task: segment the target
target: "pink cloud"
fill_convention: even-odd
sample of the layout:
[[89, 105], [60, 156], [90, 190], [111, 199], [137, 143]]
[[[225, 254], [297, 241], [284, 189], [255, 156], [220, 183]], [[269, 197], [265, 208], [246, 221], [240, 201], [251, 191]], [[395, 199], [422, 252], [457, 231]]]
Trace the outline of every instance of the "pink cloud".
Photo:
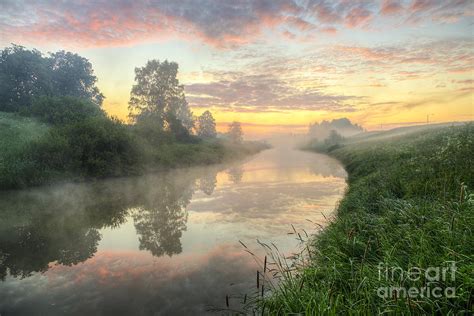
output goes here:
[[403, 6], [400, 1], [396, 0], [384, 0], [381, 5], [381, 9], [380, 10], [381, 14], [386, 15], [391, 15], [399, 13], [404, 10]]
[[204, 1], [168, 1], [164, 0], [131, 2], [124, 0], [109, 1], [98, 0], [85, 2], [33, 2], [19, 3], [11, 1], [4, 4], [0, 13], [0, 37], [5, 43], [14, 42], [38, 44], [47, 41], [65, 46], [98, 47], [132, 45], [138, 43], [157, 42], [174, 38], [190, 41], [200, 41], [216, 47], [233, 47], [252, 42], [259, 38], [265, 29], [281, 31], [278, 27], [282, 26], [305, 41], [310, 41], [315, 32], [321, 32], [333, 34], [342, 27], [353, 28], [365, 28], [375, 21], [378, 15], [402, 14], [401, 18], [411, 22], [415, 22], [427, 19], [444, 23], [457, 21], [463, 16], [472, 15], [472, 2], [467, 0], [434, 1], [416, 0], [405, 7], [397, 0], [386, 0], [380, 5], [369, 2], [339, 0], [335, 1], [315, 0], [304, 2], [293, 0], [259, 0], [248, 2]]
[[367, 25], [370, 21], [372, 18], [372, 14], [370, 11], [360, 8], [352, 8], [348, 13], [345, 18], [345, 25], [350, 28], [353, 28]]

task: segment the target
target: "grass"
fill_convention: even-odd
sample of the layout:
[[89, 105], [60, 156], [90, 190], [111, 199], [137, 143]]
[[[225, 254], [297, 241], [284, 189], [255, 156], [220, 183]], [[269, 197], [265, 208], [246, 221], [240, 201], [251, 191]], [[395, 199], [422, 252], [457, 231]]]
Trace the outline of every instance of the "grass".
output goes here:
[[[348, 190], [338, 206], [336, 216], [330, 225], [315, 237], [311, 237], [306, 243], [307, 252], [288, 262], [275, 249], [267, 246], [271, 261], [269, 268], [263, 267], [263, 279], [271, 289], [269, 294], [261, 295], [248, 307], [264, 314], [340, 315], [404, 314], [408, 315], [431, 314], [471, 314], [473, 310], [474, 284], [474, 151], [474, 124], [414, 131], [407, 134], [397, 133], [392, 136], [386, 133], [382, 139], [372, 136], [365, 140], [358, 136], [356, 141], [348, 139], [336, 146], [327, 147], [313, 144], [312, 150], [325, 152], [341, 161], [345, 166], [348, 173]], [[450, 262], [455, 262], [456, 272], [435, 278], [436, 267], [453, 270]], [[405, 295], [399, 287], [407, 289], [414, 288], [425, 293]], [[440, 298], [434, 296], [432, 290], [438, 286], [442, 292]], [[420, 272], [418, 277], [411, 273]], [[453, 288], [456, 296], [451, 297]], [[435, 289], [435, 296], [440, 293]]]

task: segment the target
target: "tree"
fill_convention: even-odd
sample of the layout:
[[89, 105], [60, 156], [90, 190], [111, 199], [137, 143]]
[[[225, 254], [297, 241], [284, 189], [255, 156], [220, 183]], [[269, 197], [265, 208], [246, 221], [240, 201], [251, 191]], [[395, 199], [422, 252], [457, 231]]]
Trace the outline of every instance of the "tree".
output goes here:
[[53, 95], [70, 96], [91, 100], [91, 101], [100, 106], [103, 102], [104, 96], [95, 85], [97, 81], [96, 75], [94, 76], [91, 63], [85, 58], [70, 52], [60, 51], [49, 55], [48, 61], [49, 67], [51, 71], [51, 75], [53, 91], [52, 90]]
[[176, 120], [189, 132], [193, 126], [192, 112], [190, 110], [184, 94], [184, 87], [180, 85], [177, 78], [178, 68], [178, 64], [173, 62], [155, 60], [151, 60], [143, 67], [139, 68], [135, 68], [135, 78], [136, 84], [132, 87], [129, 105], [130, 117], [134, 119], [137, 123], [152, 118], [156, 123], [159, 129], [171, 131], [178, 128], [175, 126]]
[[19, 108], [30, 105], [34, 97], [41, 95], [48, 95], [52, 92], [50, 73], [48, 66], [41, 53], [37, 50], [28, 50], [21, 46], [16, 45], [2, 49], [0, 57], [0, 101], [0, 111], [6, 111], [11, 112], [18, 111]]
[[211, 112], [207, 110], [202, 114], [202, 115], [198, 117], [197, 122], [198, 123], [197, 130], [197, 134], [199, 137], [206, 138], [212, 138], [216, 137], [216, 124]]
[[93, 72], [91, 63], [86, 59], [76, 54], [63, 51], [51, 54], [47, 57], [37, 50], [28, 50], [17, 44], [0, 51], [0, 101], [0, 111], [16, 112], [22, 109], [28, 109], [36, 98], [43, 96], [71, 96], [91, 101], [99, 107], [102, 103], [104, 97], [96, 86], [97, 79]]
[[331, 146], [337, 145], [341, 143], [344, 139], [336, 130], [331, 130], [329, 135], [324, 141], [326, 145]]
[[240, 122], [233, 121], [230, 125], [229, 125], [227, 134], [230, 140], [235, 143], [241, 143], [243, 139], [243, 133]]

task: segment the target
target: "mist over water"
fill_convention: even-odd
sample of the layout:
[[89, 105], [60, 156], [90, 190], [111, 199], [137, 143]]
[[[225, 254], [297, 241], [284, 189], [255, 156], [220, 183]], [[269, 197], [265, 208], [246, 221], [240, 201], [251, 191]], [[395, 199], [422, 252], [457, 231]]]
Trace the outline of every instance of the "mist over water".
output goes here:
[[224, 307], [226, 294], [238, 294], [253, 291], [257, 267], [250, 255], [244, 252], [240, 240], [259, 256], [264, 254], [256, 240], [275, 243], [283, 253], [288, 254], [298, 250], [298, 242], [290, 234], [291, 224], [310, 233], [318, 228], [308, 220], [324, 225], [344, 191], [346, 174], [339, 162], [326, 156], [292, 149], [296, 139], [290, 137], [273, 143], [274, 147], [246, 160], [228, 165], [183, 169], [140, 177], [116, 179], [86, 184], [68, 184], [0, 195], [0, 278], [0, 311], [28, 314], [91, 314], [190, 314], [205, 311], [208, 306]]

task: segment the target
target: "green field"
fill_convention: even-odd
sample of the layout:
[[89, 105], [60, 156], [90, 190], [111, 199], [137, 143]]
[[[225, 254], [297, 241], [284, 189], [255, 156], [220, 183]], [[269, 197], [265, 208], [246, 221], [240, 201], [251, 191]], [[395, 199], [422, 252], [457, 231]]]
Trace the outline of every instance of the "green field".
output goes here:
[[[460, 126], [387, 132], [382, 135], [359, 136], [331, 146], [313, 144], [312, 150], [325, 152], [341, 161], [348, 172], [348, 189], [337, 209], [337, 215], [330, 225], [316, 237], [310, 238], [304, 260], [295, 262], [298, 267], [293, 273], [286, 270], [286, 264], [279, 264], [280, 268], [276, 275], [284, 278], [279, 287], [275, 287], [268, 298], [258, 300], [259, 307], [269, 314], [285, 314], [298, 313], [310, 315], [339, 314], [369, 315], [383, 313], [414, 315], [423, 314], [468, 314], [473, 312], [474, 279], [474, 124]], [[447, 273], [436, 278], [436, 271], [443, 271], [443, 267]]]

